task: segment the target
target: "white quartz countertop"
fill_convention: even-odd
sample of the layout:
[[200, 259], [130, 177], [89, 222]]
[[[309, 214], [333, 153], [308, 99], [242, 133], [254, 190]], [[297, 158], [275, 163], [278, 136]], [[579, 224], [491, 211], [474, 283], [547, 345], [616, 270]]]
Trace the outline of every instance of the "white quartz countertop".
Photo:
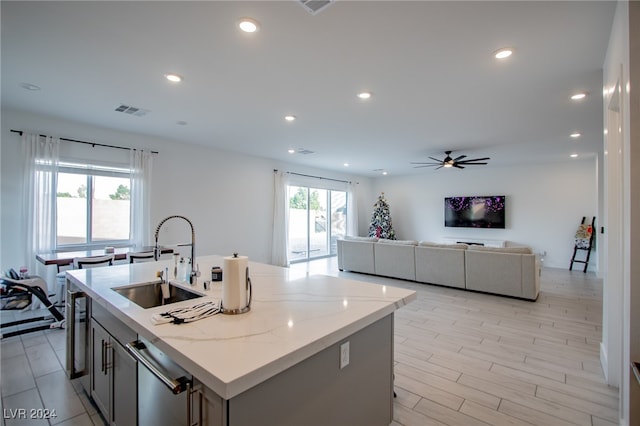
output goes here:
[[238, 315], [219, 314], [190, 323], [153, 325], [150, 316], [178, 306], [188, 306], [210, 299], [221, 299], [222, 282], [212, 282], [209, 290], [204, 290], [203, 281], [210, 280], [211, 266], [223, 266], [223, 256], [207, 256], [196, 258], [202, 274], [195, 286], [184, 283], [179, 284], [206, 296], [165, 306], [144, 309], [112, 290], [112, 288], [157, 280], [156, 271], [169, 267], [172, 278], [173, 264], [172, 260], [71, 271], [67, 272], [69, 279], [92, 298], [139, 334], [154, 344], [195, 377], [223, 398], [229, 399], [283, 371], [395, 311], [416, 298], [415, 291], [322, 275], [296, 276], [289, 269], [249, 262], [253, 291], [251, 311]]

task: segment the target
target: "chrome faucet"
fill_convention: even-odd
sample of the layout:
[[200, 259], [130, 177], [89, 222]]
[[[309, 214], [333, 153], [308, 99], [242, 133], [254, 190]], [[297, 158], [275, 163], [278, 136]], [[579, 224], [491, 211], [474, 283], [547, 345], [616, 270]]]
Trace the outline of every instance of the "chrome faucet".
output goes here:
[[167, 221], [173, 218], [179, 218], [184, 220], [188, 223], [191, 228], [191, 243], [189, 244], [191, 247], [191, 270], [189, 274], [189, 283], [193, 285], [196, 283], [197, 279], [200, 275], [199, 268], [195, 267], [195, 233], [193, 223], [187, 218], [183, 216], [177, 215], [172, 215], [162, 220], [158, 225], [155, 231], [155, 235], [154, 258], [156, 261], [160, 258], [161, 250], [158, 244], [159, 235], [162, 225]]

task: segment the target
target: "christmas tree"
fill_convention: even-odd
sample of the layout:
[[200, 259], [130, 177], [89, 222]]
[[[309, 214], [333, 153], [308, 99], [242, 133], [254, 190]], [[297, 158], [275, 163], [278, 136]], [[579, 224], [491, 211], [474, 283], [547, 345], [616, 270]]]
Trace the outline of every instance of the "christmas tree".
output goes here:
[[395, 240], [395, 231], [393, 230], [389, 206], [384, 196], [384, 191], [378, 198], [377, 202], [374, 205], [374, 209], [371, 222], [369, 229], [369, 236], [372, 237]]

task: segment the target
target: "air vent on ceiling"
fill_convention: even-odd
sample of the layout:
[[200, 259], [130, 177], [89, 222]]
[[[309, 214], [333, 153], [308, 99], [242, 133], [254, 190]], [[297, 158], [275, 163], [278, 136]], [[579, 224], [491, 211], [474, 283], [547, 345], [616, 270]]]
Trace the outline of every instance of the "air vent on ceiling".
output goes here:
[[307, 149], [301, 148], [300, 148], [296, 151], [299, 155], [300, 154], [306, 155], [313, 154], [316, 152]]
[[315, 14], [323, 9], [335, 1], [336, 0], [298, 0], [309, 13]]
[[151, 111], [143, 109], [122, 104], [115, 108], [116, 113], [117, 112], [121, 112], [123, 113], [140, 117], [147, 115], [147, 114]]

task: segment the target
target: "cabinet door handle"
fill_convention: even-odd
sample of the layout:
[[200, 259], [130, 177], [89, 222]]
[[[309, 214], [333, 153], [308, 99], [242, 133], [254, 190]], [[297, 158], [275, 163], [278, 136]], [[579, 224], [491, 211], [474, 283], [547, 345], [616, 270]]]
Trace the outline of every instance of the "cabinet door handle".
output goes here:
[[106, 344], [105, 340], [101, 340], [101, 372], [106, 375], [107, 374], [106, 363]]
[[108, 374], [108, 370], [112, 365], [113, 362], [112, 345], [109, 341], [105, 341], [104, 345], [105, 347], [105, 356], [104, 361], [105, 365], [104, 370], [104, 374], [106, 375]]

